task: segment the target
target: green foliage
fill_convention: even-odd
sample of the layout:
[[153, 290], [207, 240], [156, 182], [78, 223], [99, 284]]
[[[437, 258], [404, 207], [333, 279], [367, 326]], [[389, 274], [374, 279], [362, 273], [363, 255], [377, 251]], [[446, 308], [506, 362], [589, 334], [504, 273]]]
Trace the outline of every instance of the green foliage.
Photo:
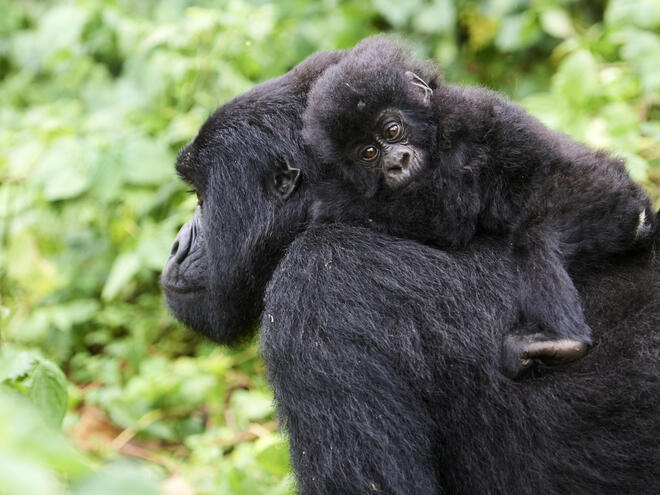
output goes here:
[[61, 433], [44, 419], [45, 415], [21, 394], [0, 384], [0, 486], [3, 494], [16, 495], [29, 493], [44, 494], [58, 493], [64, 479], [80, 478], [89, 475], [92, 467]]
[[222, 2], [94, 0], [58, 1], [0, 0], [0, 362], [0, 495], [74, 493], [282, 494], [293, 491], [285, 439], [277, 433], [272, 402], [254, 343], [236, 351], [216, 347], [182, 329], [165, 311], [157, 280], [178, 227], [191, 215], [195, 202], [172, 171], [176, 154], [216, 106], [263, 80], [280, 75], [313, 51], [348, 47], [375, 32], [397, 32], [412, 41], [421, 56], [433, 57], [443, 65], [448, 80], [494, 87], [507, 93], [548, 124], [596, 147], [609, 148], [626, 157], [630, 173], [654, 192], [660, 163], [660, 0], [577, 2], [573, 0], [413, 0], [405, 2], [324, 0], [319, 2], [240, 0]]
[[48, 360], [28, 351], [17, 351], [8, 345], [2, 349], [0, 356], [0, 380], [20, 391], [24, 392], [29, 397], [33, 404], [41, 410], [42, 416], [54, 426], [60, 426], [67, 409], [67, 380], [64, 374], [58, 367]]

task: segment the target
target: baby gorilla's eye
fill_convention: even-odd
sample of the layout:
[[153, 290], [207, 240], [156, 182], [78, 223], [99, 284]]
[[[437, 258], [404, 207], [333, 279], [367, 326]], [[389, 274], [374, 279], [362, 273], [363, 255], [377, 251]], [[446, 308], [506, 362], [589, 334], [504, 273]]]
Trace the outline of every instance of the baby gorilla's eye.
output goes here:
[[394, 122], [389, 122], [385, 127], [385, 133], [386, 137], [390, 139], [394, 139], [398, 137], [401, 131], [400, 125], [398, 123]]
[[372, 145], [369, 145], [362, 150], [361, 155], [363, 159], [367, 160], [371, 160], [375, 158], [378, 154], [378, 151], [376, 147]]

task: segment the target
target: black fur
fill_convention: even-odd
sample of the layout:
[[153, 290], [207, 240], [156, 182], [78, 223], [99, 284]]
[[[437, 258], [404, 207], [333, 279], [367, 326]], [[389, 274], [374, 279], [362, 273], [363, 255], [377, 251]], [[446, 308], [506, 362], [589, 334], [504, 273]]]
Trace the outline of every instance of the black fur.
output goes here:
[[[587, 267], [579, 284], [589, 322], [595, 330], [596, 347], [585, 359], [530, 380], [515, 382], [505, 379], [493, 362], [500, 338], [515, 317], [511, 295], [518, 290], [509, 249], [500, 241], [484, 239], [458, 253], [447, 253], [364, 229], [338, 225], [307, 226], [332, 172], [322, 180], [316, 161], [310, 159], [300, 137], [301, 117], [311, 80], [342, 57], [338, 52], [309, 59], [287, 75], [254, 88], [217, 111], [179, 156], [178, 171], [203, 197], [203, 205], [179, 234], [161, 278], [167, 302], [175, 317], [221, 343], [231, 343], [250, 335], [262, 318], [263, 331], [260, 341], [284, 430], [288, 433], [300, 492], [306, 494], [400, 493], [655, 493], [659, 491], [658, 331], [660, 316], [657, 264], [649, 252], [623, 258], [618, 264]], [[285, 198], [270, 187], [282, 168], [302, 168], [303, 177], [296, 189]]]
[[540, 494], [577, 493], [584, 494], [657, 493], [660, 488], [659, 405], [658, 271], [650, 267], [647, 254], [596, 270], [583, 280], [585, 305], [598, 344], [584, 359], [536, 379], [514, 382], [504, 377], [495, 364], [502, 335], [517, 317], [512, 300], [517, 289], [506, 247], [496, 241], [478, 242], [459, 253], [450, 254], [407, 241], [397, 240], [361, 228], [336, 225], [309, 229], [294, 242], [272, 278], [266, 295], [261, 344], [283, 423], [290, 435], [292, 454], [302, 493], [327, 494], [361, 493], [416, 494]]
[[[502, 234], [509, 239], [515, 252], [521, 280], [520, 302], [521, 314], [514, 327], [513, 343], [569, 338], [590, 345], [592, 332], [585, 321], [578, 294], [566, 270], [572, 264], [582, 264], [647, 245], [655, 228], [655, 219], [648, 196], [628, 177], [622, 161], [602, 152], [595, 152], [563, 135], [549, 130], [519, 107], [493, 91], [444, 84], [432, 66], [416, 61], [402, 45], [387, 37], [378, 36], [359, 43], [341, 62], [328, 69], [314, 85], [304, 117], [306, 141], [317, 150], [322, 162], [331, 168], [338, 166], [357, 191], [371, 199], [348, 202], [341, 196], [325, 197], [325, 205], [317, 206], [318, 214], [341, 219], [364, 217], [388, 233], [452, 248], [464, 247], [479, 232]], [[382, 139], [382, 131], [376, 123], [394, 110], [401, 115], [402, 145], [382, 141], [381, 154], [385, 159], [393, 145], [429, 158], [403, 185], [385, 185], [386, 163], [377, 169], [356, 156], [356, 142], [368, 145]], [[415, 162], [407, 154], [403, 169]], [[509, 360], [518, 361], [515, 351]]]

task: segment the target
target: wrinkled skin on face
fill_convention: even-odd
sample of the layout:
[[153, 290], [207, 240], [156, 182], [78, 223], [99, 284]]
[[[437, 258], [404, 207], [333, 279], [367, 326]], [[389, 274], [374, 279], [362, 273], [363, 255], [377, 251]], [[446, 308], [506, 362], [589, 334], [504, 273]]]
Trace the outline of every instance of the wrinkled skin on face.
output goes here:
[[190, 327], [219, 342], [233, 343], [249, 337], [253, 332], [262, 307], [262, 295], [266, 284], [285, 248], [307, 221], [310, 192], [302, 184], [300, 169], [309, 158], [300, 138], [301, 117], [310, 85], [325, 68], [339, 60], [343, 52], [328, 52], [312, 56], [284, 76], [258, 86], [221, 107], [208, 119], [192, 142], [181, 151], [175, 168], [181, 178], [195, 189], [200, 201], [192, 219], [181, 228], [162, 274], [161, 281], [168, 307], [177, 318]]

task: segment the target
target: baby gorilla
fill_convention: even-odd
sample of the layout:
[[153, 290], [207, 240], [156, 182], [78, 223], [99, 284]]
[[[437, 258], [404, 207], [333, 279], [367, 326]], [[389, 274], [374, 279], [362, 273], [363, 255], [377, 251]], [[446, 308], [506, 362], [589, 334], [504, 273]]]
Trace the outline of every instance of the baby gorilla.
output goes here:
[[459, 249], [478, 234], [508, 236], [515, 257], [520, 281], [518, 323], [502, 341], [502, 362], [504, 373], [515, 378], [534, 363], [559, 364], [580, 358], [592, 342], [591, 330], [585, 321], [579, 297], [567, 270], [577, 270], [608, 256], [647, 246], [656, 223], [648, 196], [627, 175], [622, 161], [600, 151], [596, 152], [562, 134], [549, 130], [519, 107], [493, 91], [444, 84], [433, 64], [414, 59], [406, 48], [391, 38], [379, 36], [362, 41], [338, 64], [328, 69], [312, 88], [304, 118], [304, 139], [317, 153], [325, 168], [339, 166], [348, 183], [325, 187], [314, 210], [318, 219], [365, 222], [390, 234], [416, 239], [442, 248]]

